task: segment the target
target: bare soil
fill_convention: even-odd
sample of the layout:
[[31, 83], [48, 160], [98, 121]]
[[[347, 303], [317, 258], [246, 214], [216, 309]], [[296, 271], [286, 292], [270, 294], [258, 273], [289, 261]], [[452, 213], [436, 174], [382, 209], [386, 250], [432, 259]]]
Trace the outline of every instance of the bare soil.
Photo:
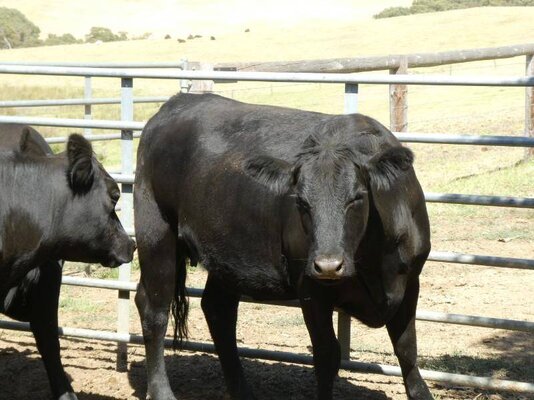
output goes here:
[[[526, 333], [418, 321], [417, 325], [420, 362], [423, 368], [530, 382], [534, 381], [534, 336]], [[532, 271], [446, 264], [429, 262], [423, 271], [419, 309], [525, 320], [533, 320], [532, 294], [534, 290]], [[128, 369], [124, 372], [116, 371], [116, 343], [62, 338], [62, 359], [80, 400], [144, 399], [146, 394], [146, 378], [143, 346], [134, 345], [128, 346]], [[294, 308], [241, 303], [237, 333], [239, 345], [247, 347], [310, 354], [310, 341], [299, 309]], [[46, 375], [30, 333], [0, 330], [0, 400], [49, 399], [50, 394]], [[211, 354], [183, 351], [177, 353], [167, 349], [166, 362], [173, 390], [179, 399], [225, 399], [225, 390], [223, 378], [217, 358]], [[245, 371], [259, 399], [280, 399], [305, 400], [314, 398], [315, 380], [312, 367], [259, 360], [243, 359]], [[59, 322], [64, 326], [115, 330], [116, 292], [68, 286], [63, 286]], [[401, 378], [340, 371], [335, 387], [335, 399], [406, 399]], [[353, 320], [351, 338], [351, 360], [397, 365], [385, 329], [370, 329]], [[436, 399], [512, 400], [530, 398], [523, 395], [444, 386], [428, 382]], [[475, 247], [478, 253], [498, 253], [501, 245], [508, 252], [522, 255], [532, 251], [532, 242], [519, 240], [497, 241], [493, 243], [471, 243], [467, 247]], [[192, 299], [189, 323], [192, 341], [209, 341], [210, 337], [197, 299]], [[190, 269], [188, 286], [201, 287], [206, 277], [202, 269]], [[137, 311], [131, 301], [131, 332], [140, 333]]]

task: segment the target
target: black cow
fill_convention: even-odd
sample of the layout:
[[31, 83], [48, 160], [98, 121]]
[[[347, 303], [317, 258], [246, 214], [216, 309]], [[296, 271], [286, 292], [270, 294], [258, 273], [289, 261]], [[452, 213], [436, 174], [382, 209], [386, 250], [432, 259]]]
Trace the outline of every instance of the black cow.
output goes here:
[[199, 261], [209, 272], [201, 304], [221, 363], [229, 394], [236, 399], [253, 399], [253, 394], [245, 379], [237, 353], [235, 329], [240, 295], [261, 299], [299, 299], [312, 344], [319, 399], [331, 399], [334, 379], [340, 366], [340, 350], [332, 324], [332, 311], [337, 307], [372, 327], [386, 326], [401, 367], [407, 394], [410, 399], [433, 399], [417, 367], [415, 315], [419, 289], [419, 275], [430, 250], [429, 225], [423, 194], [412, 167], [413, 156], [381, 123], [360, 114], [334, 116], [285, 108], [245, 104], [214, 95], [181, 94], [170, 99], [145, 126], [138, 152], [136, 183], [134, 196], [136, 233], [141, 267], [141, 276], [136, 302], [141, 318], [145, 342], [148, 379], [148, 397], [154, 400], [174, 399], [164, 367], [163, 344], [171, 302], [180, 338], [186, 334], [187, 301], [184, 289], [187, 258], [193, 266]]
[[134, 245], [123, 229], [114, 211], [114, 206], [120, 194], [119, 188], [93, 156], [91, 145], [80, 135], [71, 135], [67, 145], [67, 154], [54, 156], [49, 146], [38, 132], [27, 126], [8, 124], [0, 126], [0, 311], [15, 319], [29, 322], [46, 369], [54, 398], [64, 400], [77, 399], [61, 363], [58, 333], [58, 302], [61, 282], [62, 260], [98, 262], [111, 267], [117, 266], [132, 259]]

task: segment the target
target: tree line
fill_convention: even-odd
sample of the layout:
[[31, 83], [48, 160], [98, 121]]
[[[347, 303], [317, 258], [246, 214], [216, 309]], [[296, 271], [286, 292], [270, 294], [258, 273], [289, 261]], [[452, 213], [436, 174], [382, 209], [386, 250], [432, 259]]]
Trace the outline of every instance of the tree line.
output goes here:
[[[109, 28], [101, 27], [92, 27], [89, 32], [83, 39], [79, 39], [68, 33], [60, 35], [52, 34], [48, 34], [45, 39], [40, 39], [41, 29], [27, 18], [23, 13], [18, 10], [4, 7], [0, 7], [0, 48], [10, 49], [15, 48], [54, 45], [84, 43], [93, 43], [99, 41], [106, 42], [128, 40], [128, 34], [124, 32], [113, 33]], [[151, 34], [148, 33], [140, 37], [132, 38], [135, 39], [143, 39]]]
[[513, 6], [534, 6], [534, 0], [414, 0], [410, 7], [390, 7], [373, 16], [376, 18], [386, 18], [413, 14], [428, 13], [458, 9], [462, 9], [480, 7]]

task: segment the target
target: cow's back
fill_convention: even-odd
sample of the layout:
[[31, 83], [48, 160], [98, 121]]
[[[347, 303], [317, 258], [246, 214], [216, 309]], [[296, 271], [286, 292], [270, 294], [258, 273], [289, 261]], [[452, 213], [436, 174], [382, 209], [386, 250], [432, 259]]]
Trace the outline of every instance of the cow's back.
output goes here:
[[367, 153], [374, 154], [387, 142], [398, 146], [397, 141], [386, 128], [376, 121], [360, 114], [344, 115], [332, 115], [273, 106], [247, 104], [212, 94], [178, 94], [165, 103], [155, 115], [147, 123], [143, 132], [138, 153], [138, 163], [142, 168], [144, 176], [149, 176], [157, 165], [157, 172], [165, 171], [173, 174], [173, 179], [191, 179], [191, 168], [198, 170], [210, 169], [213, 164], [225, 159], [232, 159], [234, 165], [237, 159], [259, 154], [272, 156], [290, 162], [294, 162], [305, 140], [312, 134], [328, 134], [332, 131], [341, 132], [346, 137], [341, 139]]

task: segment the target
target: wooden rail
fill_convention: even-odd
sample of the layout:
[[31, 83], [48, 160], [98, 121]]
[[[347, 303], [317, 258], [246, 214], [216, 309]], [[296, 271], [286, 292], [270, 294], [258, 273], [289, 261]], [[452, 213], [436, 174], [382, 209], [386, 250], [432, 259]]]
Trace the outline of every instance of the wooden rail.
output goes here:
[[[233, 69], [239, 71], [287, 72], [323, 72], [350, 73], [398, 69], [405, 60], [409, 68], [421, 67], [428, 67], [459, 63], [507, 58], [534, 54], [534, 43], [497, 47], [459, 50], [440, 52], [407, 54], [380, 56], [313, 60], [305, 60], [270, 62], [235, 62], [214, 64], [214, 70]], [[191, 68], [196, 63], [190, 63]]]

